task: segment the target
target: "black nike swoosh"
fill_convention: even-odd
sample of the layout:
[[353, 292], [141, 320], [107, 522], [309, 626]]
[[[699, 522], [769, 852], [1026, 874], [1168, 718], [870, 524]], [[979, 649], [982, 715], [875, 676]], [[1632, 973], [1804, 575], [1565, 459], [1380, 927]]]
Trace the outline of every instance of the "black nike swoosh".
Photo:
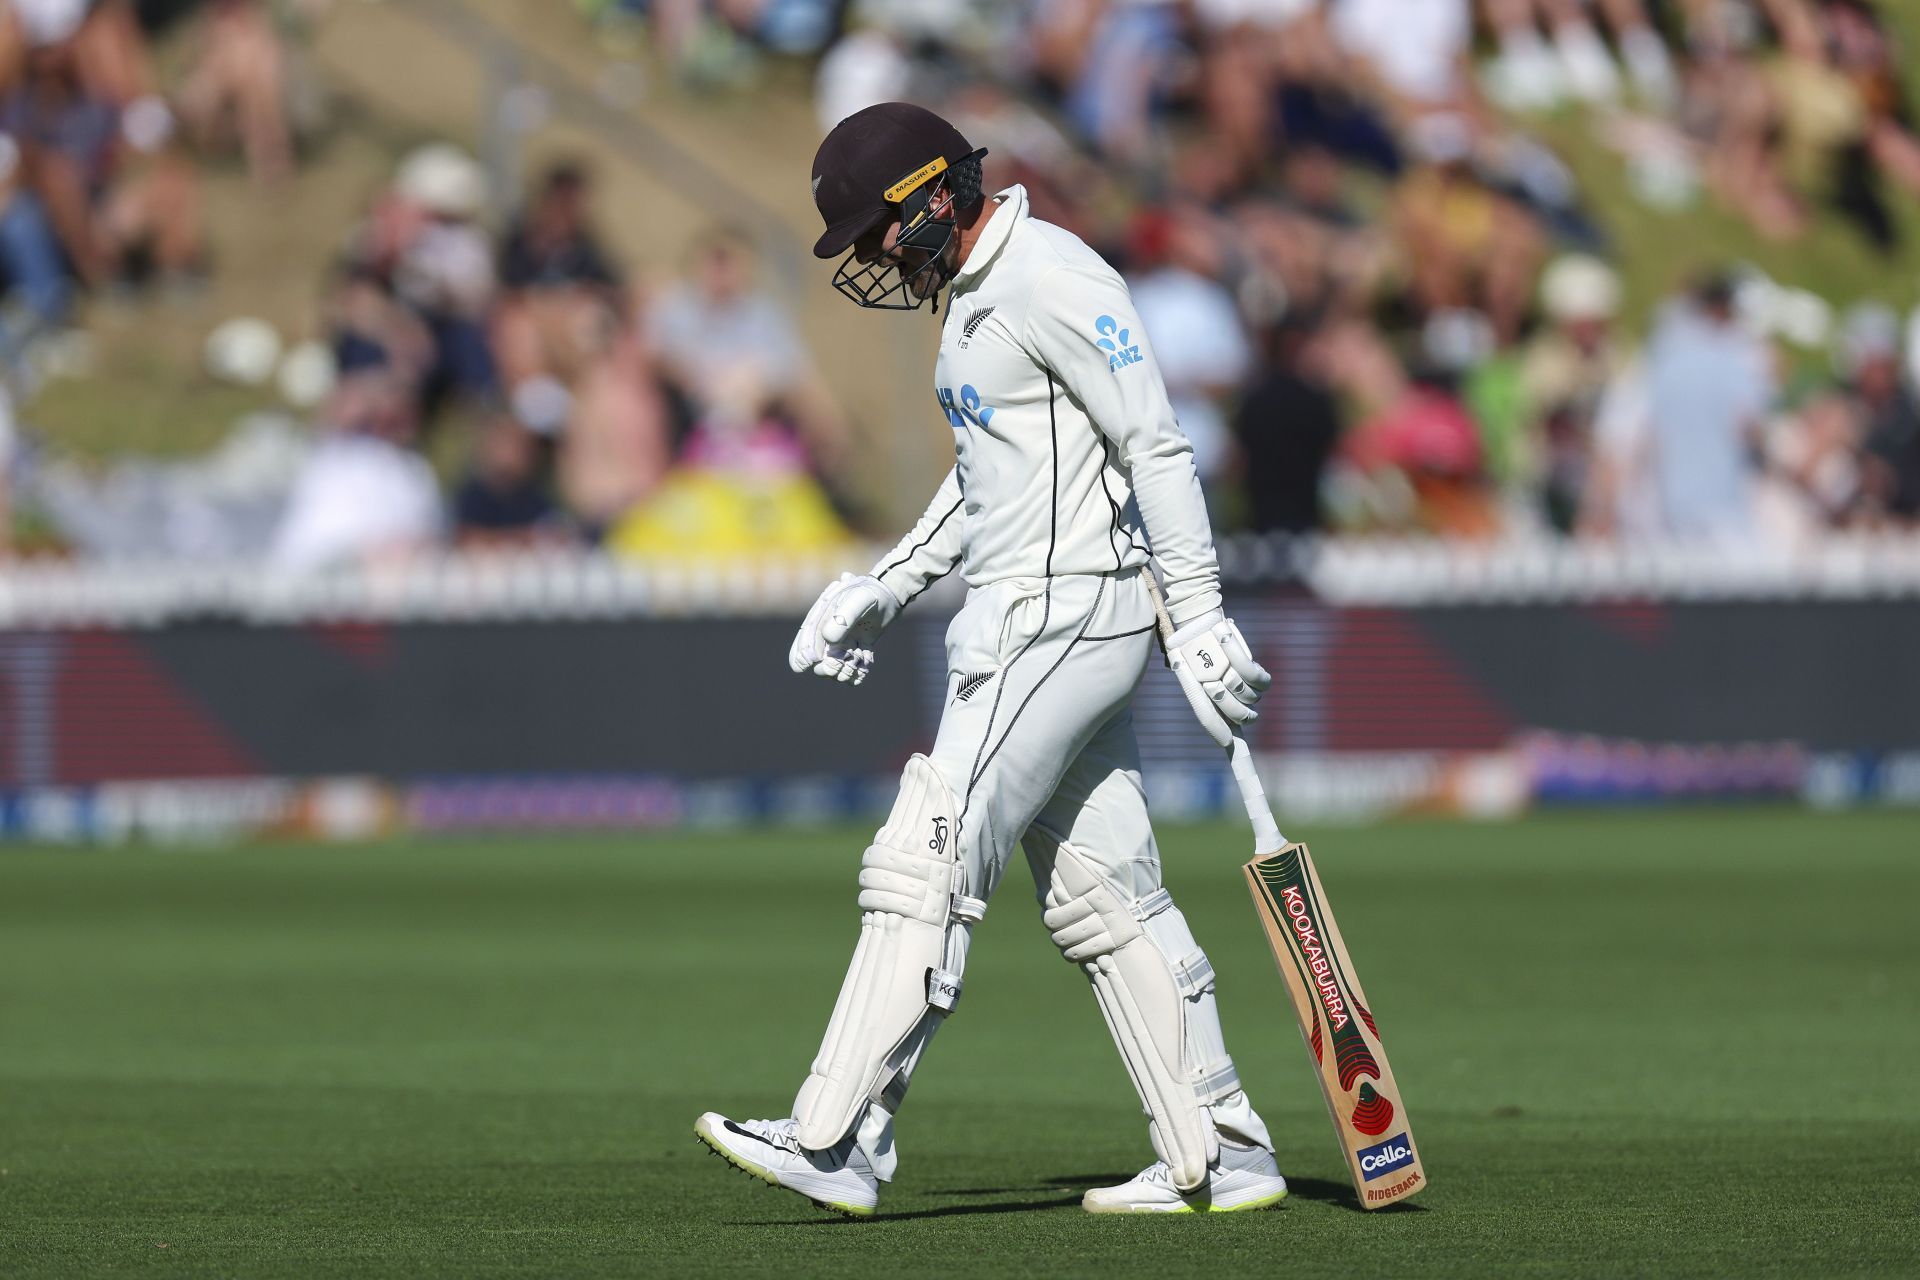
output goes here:
[[730, 1120], [723, 1120], [722, 1126], [730, 1132], [775, 1148], [777, 1150], [784, 1150], [766, 1139], [739, 1126]]

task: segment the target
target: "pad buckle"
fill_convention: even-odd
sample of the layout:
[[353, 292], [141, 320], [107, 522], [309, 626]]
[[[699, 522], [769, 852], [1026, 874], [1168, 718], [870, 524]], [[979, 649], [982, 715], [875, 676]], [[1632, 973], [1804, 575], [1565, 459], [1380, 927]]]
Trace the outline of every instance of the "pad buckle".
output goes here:
[[1173, 965], [1176, 983], [1183, 997], [1192, 999], [1208, 990], [1214, 982], [1215, 975], [1213, 967], [1203, 951], [1196, 951]]
[[1197, 1095], [1202, 1104], [1211, 1105], [1230, 1096], [1241, 1089], [1241, 1082], [1236, 1067], [1230, 1057], [1212, 1068], [1196, 1071], [1192, 1080]]
[[1143, 924], [1172, 907], [1173, 901], [1170, 892], [1163, 887], [1143, 897], [1129, 903], [1127, 909], [1130, 916], [1135, 920]]

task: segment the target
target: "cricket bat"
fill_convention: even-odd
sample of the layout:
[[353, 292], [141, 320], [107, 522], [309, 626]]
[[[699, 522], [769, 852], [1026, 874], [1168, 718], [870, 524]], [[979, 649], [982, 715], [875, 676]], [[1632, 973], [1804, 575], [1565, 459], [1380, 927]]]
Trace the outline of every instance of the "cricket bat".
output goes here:
[[[1275, 958], [1328, 1108], [1361, 1207], [1372, 1211], [1416, 1194], [1427, 1181], [1405, 1108], [1372, 1013], [1306, 845], [1288, 842], [1279, 830], [1244, 737], [1236, 729], [1229, 750], [1232, 771], [1254, 829], [1256, 856], [1243, 867], [1255, 908]], [[1183, 662], [1171, 642], [1173, 629], [1157, 582], [1150, 569], [1142, 570], [1155, 604], [1164, 654], [1177, 676]]]
[[1371, 1211], [1412, 1195], [1427, 1184], [1405, 1108], [1371, 1012], [1306, 845], [1288, 844], [1245, 863], [1244, 870], [1257, 912], [1271, 946], [1331, 1115], [1360, 1205]]

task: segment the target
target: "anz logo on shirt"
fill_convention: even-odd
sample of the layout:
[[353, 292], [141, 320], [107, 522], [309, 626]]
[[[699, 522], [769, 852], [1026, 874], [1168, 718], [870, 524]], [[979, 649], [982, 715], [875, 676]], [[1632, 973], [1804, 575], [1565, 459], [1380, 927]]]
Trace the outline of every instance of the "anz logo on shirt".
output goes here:
[[996, 410], [982, 404], [980, 395], [971, 384], [961, 386], [957, 400], [953, 390], [949, 388], [937, 388], [937, 399], [952, 428], [956, 430], [966, 430], [971, 424], [987, 428]]
[[1130, 329], [1119, 327], [1117, 322], [1111, 315], [1102, 315], [1095, 322], [1096, 332], [1101, 335], [1097, 340], [1097, 346], [1109, 353], [1109, 371], [1115, 373], [1125, 367], [1141, 362], [1143, 358], [1137, 344], [1130, 344]]

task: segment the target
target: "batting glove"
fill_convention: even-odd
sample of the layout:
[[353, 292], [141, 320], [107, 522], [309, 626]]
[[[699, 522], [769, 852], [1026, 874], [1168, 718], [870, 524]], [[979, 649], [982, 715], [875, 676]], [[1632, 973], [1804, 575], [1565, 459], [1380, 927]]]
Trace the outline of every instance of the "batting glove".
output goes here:
[[789, 663], [792, 672], [813, 674], [856, 686], [864, 681], [874, 661], [873, 647], [881, 634], [903, 607], [890, 590], [876, 578], [843, 573], [837, 581], [829, 585], [808, 612], [790, 648]]
[[1190, 704], [1205, 731], [1223, 748], [1231, 746], [1234, 730], [1257, 719], [1256, 703], [1271, 683], [1271, 676], [1254, 658], [1237, 625], [1217, 609], [1178, 628], [1169, 642], [1169, 659]]

